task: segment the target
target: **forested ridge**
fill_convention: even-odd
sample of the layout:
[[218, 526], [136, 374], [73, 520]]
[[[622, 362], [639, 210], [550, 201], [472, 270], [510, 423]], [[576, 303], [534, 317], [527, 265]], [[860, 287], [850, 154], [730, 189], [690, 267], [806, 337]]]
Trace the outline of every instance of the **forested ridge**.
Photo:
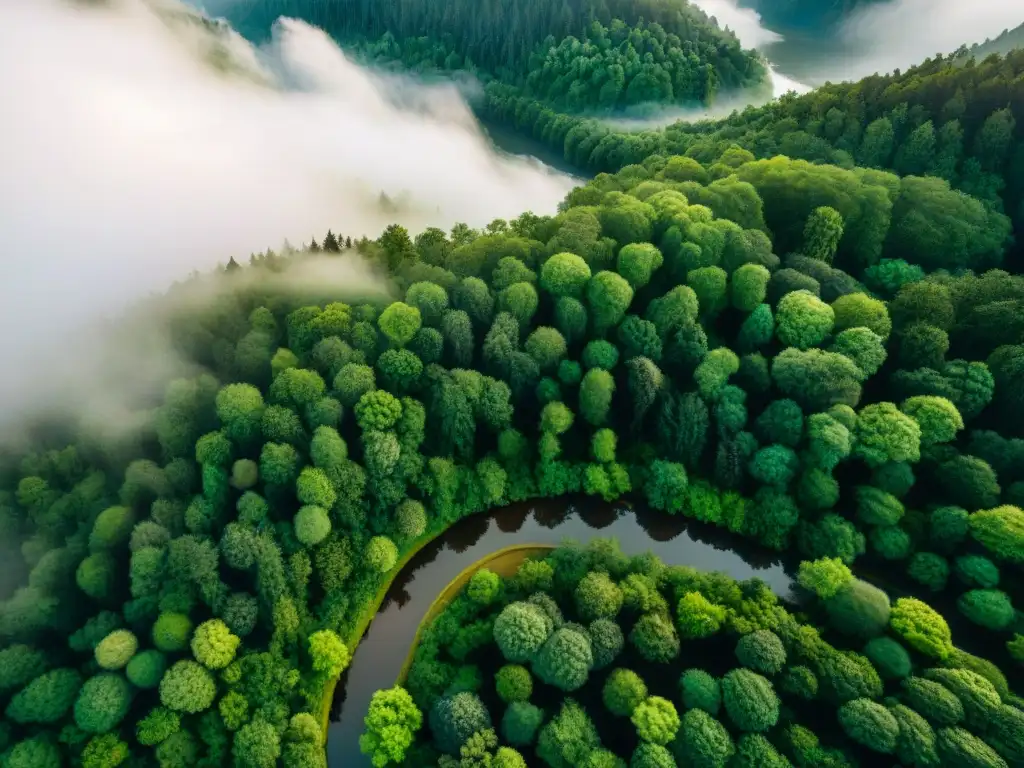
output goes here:
[[480, 77], [526, 88], [525, 92], [560, 110], [575, 112], [611, 111], [644, 103], [710, 103], [719, 91], [763, 85], [767, 71], [755, 52], [741, 50], [739, 41], [686, 1], [646, 0], [640, 2], [577, 0], [555, 3], [480, 4], [462, 1], [454, 3], [356, 3], [345, 0], [317, 3], [252, 0], [220, 7], [214, 2], [209, 11], [223, 14], [244, 33], [257, 39], [266, 35], [279, 15], [295, 16], [323, 28], [342, 43], [383, 62], [400, 62], [412, 70], [468, 71]]
[[803, 96], [789, 95], [763, 107], [746, 109], [723, 120], [677, 123], [659, 130], [622, 131], [596, 120], [583, 120], [556, 112], [496, 82], [488, 87], [485, 114], [503, 120], [561, 150], [569, 163], [596, 171], [613, 171], [654, 154], [682, 154], [708, 164], [734, 144], [762, 159], [780, 154], [813, 162], [891, 170], [901, 175], [935, 175], [1014, 219], [1018, 233], [1024, 228], [1024, 50], [1016, 50], [1005, 56], [992, 55], [980, 61], [959, 56], [933, 58], [904, 72], [868, 77], [855, 83], [829, 84]]
[[[173, 381], [140, 435], [116, 446], [85, 433], [71, 444], [55, 439], [5, 465], [0, 514], [5, 541], [19, 542], [0, 613], [3, 754], [7, 767], [80, 765], [323, 766], [323, 714], [372, 600], [410, 546], [468, 515], [514, 501], [581, 493], [609, 500], [625, 497], [748, 538], [791, 562], [820, 561], [826, 575], [805, 582], [822, 596], [834, 658], [787, 648], [834, 697], [839, 725], [854, 743], [831, 764], [844, 765], [863, 748], [890, 755], [909, 717], [923, 765], [931, 765], [931, 732], [943, 765], [1008, 766], [1024, 760], [1016, 686], [1024, 651], [1019, 615], [1024, 544], [1024, 325], [1024, 278], [999, 270], [1009, 220], [942, 182], [780, 158], [760, 161], [732, 148], [706, 167], [691, 158], [656, 156], [572, 191], [559, 214], [411, 234], [393, 225], [374, 241], [327, 238], [299, 251], [263, 254], [183, 286], [217, 288], [209, 305], [190, 303], [167, 323], [181, 355], [207, 372]], [[391, 296], [349, 296], [336, 288], [306, 295], [278, 292], [269, 277], [333, 258], [341, 271], [358, 254], [389, 281]], [[884, 638], [900, 644], [930, 697], [963, 716], [916, 709], [933, 727], [890, 706], [865, 641]], [[403, 761], [423, 712], [400, 692], [370, 710], [363, 747], [380, 766]], [[776, 746], [736, 737], [757, 752], [782, 750], [798, 765], [819, 765], [838, 745], [833, 718], [813, 722], [823, 741], [789, 717], [764, 731]], [[653, 595], [641, 601], [653, 644], [679, 620], [670, 582], [655, 579], [673, 615]], [[699, 615], [727, 616], [731, 603], [698, 579], [688, 603]], [[493, 635], [485, 620], [452, 639], [468, 664]], [[476, 675], [446, 662], [429, 675], [433, 691], [473, 682]], [[699, 733], [681, 729], [674, 738], [732, 742], [725, 727], [687, 713]], [[461, 728], [438, 765], [474, 765]], [[560, 757], [546, 748], [537, 754], [551, 767], [618, 764]], [[512, 744], [483, 733], [472, 742], [514, 761]], [[882, 572], [899, 601], [851, 576]], [[884, 724], [881, 741], [865, 736], [863, 718]], [[669, 742], [687, 760], [703, 749]], [[777, 628], [752, 620], [736, 632]]]

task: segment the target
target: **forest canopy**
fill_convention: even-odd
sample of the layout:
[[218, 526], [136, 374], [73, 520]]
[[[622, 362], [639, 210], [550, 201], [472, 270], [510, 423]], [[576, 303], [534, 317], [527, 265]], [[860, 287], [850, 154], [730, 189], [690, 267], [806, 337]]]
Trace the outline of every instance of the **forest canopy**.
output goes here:
[[[917, 692], [900, 701], [944, 729], [934, 736], [940, 755], [981, 748], [1014, 760], [1014, 682], [1023, 642], [1017, 622], [1024, 525], [1024, 423], [1020, 418], [1024, 280], [999, 268], [1009, 227], [1004, 217], [940, 183], [779, 158], [761, 161], [731, 149], [705, 166], [686, 156], [656, 156], [573, 190], [557, 214], [417, 234], [392, 225], [376, 241], [328, 236], [297, 251], [263, 253], [196, 280], [217, 286], [217, 303], [173, 317], [168, 329], [181, 355], [206, 372], [169, 382], [163, 401], [134, 440], [113, 446], [86, 434], [66, 443], [57, 436], [4, 466], [0, 511], [14, 585], [0, 604], [7, 764], [56, 765], [61, 756], [93, 766], [140, 760], [170, 765], [322, 765], [325, 702], [357, 643], [367, 606], [413, 544], [487, 508], [533, 498], [583, 494], [606, 500], [628, 496], [660, 512], [709, 524], [806, 563], [800, 574], [844, 651], [793, 672], [792, 688], [820, 693], [836, 706], [843, 732], [861, 747], [889, 754], [903, 710], [889, 711], [876, 682], [917, 663], [914, 691], [942, 686], [969, 703], [966, 726], [932, 717]], [[619, 571], [582, 578], [571, 607], [590, 628], [586, 637], [570, 623], [553, 633], [543, 606], [525, 603], [509, 616], [498, 647], [545, 685], [571, 692], [625, 637], [651, 664], [678, 656], [678, 643], [704, 640], [735, 622], [717, 594], [693, 587], [671, 594]], [[372, 708], [366, 749], [392, 757], [402, 750], [373, 729], [397, 716], [409, 733], [433, 718], [443, 746], [461, 745], [496, 720], [465, 693], [436, 716], [412, 700], [391, 692]], [[762, 679], [781, 663], [777, 643], [751, 641], [738, 652], [751, 672], [723, 677], [722, 699], [730, 722], [749, 734], [773, 727], [775, 707]], [[267, 276], [323, 260], [365, 259], [390, 286], [389, 297], [277, 294]], [[683, 732], [691, 751], [727, 749], [726, 727], [660, 693], [635, 715], [646, 755]], [[544, 755], [587, 722], [568, 702], [545, 737]], [[862, 563], [885, 570], [904, 598], [856, 578]], [[962, 618], [988, 651], [949, 625], [931, 601]], [[617, 628], [611, 618], [631, 604], [649, 606], [635, 624]], [[522, 697], [524, 676], [511, 670], [502, 677], [506, 697]], [[515, 715], [526, 730], [542, 723], [523, 701]], [[610, 706], [623, 709], [637, 683], [625, 681]], [[491, 606], [496, 587], [480, 582], [472, 599]], [[464, 651], [487, 636], [477, 621]], [[744, 614], [748, 631], [774, 628]], [[486, 732], [478, 749], [502, 749]], [[768, 749], [748, 737], [735, 749]], [[978, 727], [990, 709], [998, 726]], [[977, 217], [946, 215], [960, 205]]]

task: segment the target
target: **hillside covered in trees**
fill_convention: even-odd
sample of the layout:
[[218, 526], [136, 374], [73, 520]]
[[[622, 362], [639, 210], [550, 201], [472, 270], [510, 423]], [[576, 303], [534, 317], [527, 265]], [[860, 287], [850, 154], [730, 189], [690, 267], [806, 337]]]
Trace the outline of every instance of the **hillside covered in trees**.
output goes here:
[[738, 40], [688, 2], [604, 0], [576, 0], [560, 4], [533, 2], [515, 5], [514, 13], [499, 5], [482, 5], [463, 0], [453, 3], [414, 2], [402, 6], [384, 3], [356, 3], [347, 1], [283, 3], [276, 0], [207, 3], [209, 12], [226, 16], [242, 33], [254, 39], [265, 38], [280, 15], [295, 16], [323, 28], [342, 43], [378, 64], [397, 64], [412, 71], [466, 71], [486, 81], [493, 79], [519, 88], [553, 108], [574, 113], [609, 112], [643, 104], [712, 103], [717, 93], [764, 84], [768, 72], [755, 52], [742, 50]]
[[[673, 704], [680, 720], [701, 722], [674, 732], [722, 757], [735, 740], [739, 753], [790, 754], [797, 765], [845, 764], [863, 748], [886, 754], [912, 748], [926, 766], [934, 751], [949, 765], [1009, 766], [1024, 760], [1019, 691], [1024, 644], [1019, 617], [1024, 551], [1024, 312], [1024, 279], [1000, 269], [1010, 232], [1008, 217], [936, 180], [778, 158], [761, 160], [731, 148], [705, 166], [690, 157], [655, 155], [571, 192], [559, 213], [417, 234], [393, 225], [374, 241], [328, 238], [302, 251], [264, 254], [181, 286], [217, 290], [205, 310], [191, 302], [167, 324], [181, 356], [205, 372], [169, 382], [162, 405], [143, 417], [144, 431], [113, 446], [85, 433], [69, 442], [50, 432], [34, 451], [4, 463], [0, 525], [12, 550], [0, 616], [0, 746], [7, 768], [81, 766], [322, 766], [326, 704], [378, 591], [412, 545], [475, 513], [511, 502], [581, 493], [605, 499], [626, 498], [748, 538], [797, 567], [800, 560], [824, 561], [824, 576], [808, 578], [838, 639], [818, 647], [806, 628], [784, 637], [804, 684], [835, 706], [845, 743], [833, 719], [764, 721], [766, 742]], [[389, 286], [389, 297], [280, 293], [269, 278], [315, 261], [366, 258]], [[380, 766], [402, 761], [422, 712], [397, 692], [369, 716], [364, 744]], [[655, 645], [678, 632], [680, 601], [672, 581], [638, 581]], [[693, 608], [717, 617], [758, 607], [783, 617], [762, 589], [739, 603], [709, 587]], [[894, 654], [920, 671], [920, 701], [880, 683]], [[569, 702], [546, 712], [555, 741], [589, 729]], [[461, 647], [468, 652], [490, 641], [492, 626], [475, 619]], [[449, 690], [459, 671], [447, 661], [428, 676], [433, 690]], [[553, 747], [537, 754], [549, 766], [620, 765], [559, 756]], [[476, 765], [460, 743], [438, 765]], [[886, 592], [850, 578], [860, 572], [883, 575]], [[655, 701], [649, 721], [672, 723], [670, 707]], [[883, 659], [862, 647], [887, 635]], [[652, 765], [668, 765], [665, 750], [647, 749]], [[571, 626], [553, 636], [580, 647]], [[751, 616], [748, 629], [782, 630]], [[493, 752], [497, 734], [475, 739]], [[693, 759], [693, 745], [668, 749]]]
[[495, 83], [488, 87], [485, 114], [509, 123], [560, 150], [569, 162], [592, 171], [611, 171], [640, 162], [652, 154], [685, 155], [708, 165], [733, 145], [762, 159], [780, 154], [817, 163], [895, 171], [898, 175], [935, 176], [1012, 218], [1018, 233], [1024, 232], [1024, 50], [1016, 50], [1003, 57], [992, 55], [981, 61], [960, 57], [935, 57], [903, 73], [869, 77], [857, 82], [827, 85], [803, 96], [790, 95], [760, 108], [748, 108], [720, 121], [681, 122], [659, 130], [621, 131], [597, 120], [585, 120], [558, 113], [510, 88]]

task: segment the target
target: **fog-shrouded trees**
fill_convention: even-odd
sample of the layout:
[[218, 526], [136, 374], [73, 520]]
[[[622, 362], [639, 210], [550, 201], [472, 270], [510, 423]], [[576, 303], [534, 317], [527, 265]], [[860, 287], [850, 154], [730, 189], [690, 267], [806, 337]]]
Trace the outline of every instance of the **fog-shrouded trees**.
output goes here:
[[[792, 114], [791, 101], [732, 117], [730, 137], [678, 127], [629, 135], [504, 97], [517, 120], [580, 161], [608, 171], [573, 189], [556, 212], [417, 234], [393, 225], [378, 238], [254, 255], [249, 265], [191, 278], [219, 298], [177, 310], [178, 285], [155, 313], [184, 366], [118, 439], [50, 423], [0, 460], [0, 523], [8, 588], [0, 601], [1, 761], [76, 764], [322, 764], [321, 709], [401, 564], [435, 535], [491, 508], [544, 498], [622, 499], [708, 527], [784, 559], [807, 601], [804, 625], [761, 583], [737, 582], [602, 545], [559, 549], [511, 574], [479, 568], [421, 635], [403, 683], [372, 705], [363, 747], [377, 765], [444, 760], [602, 766], [631, 758], [642, 763], [844, 765], [843, 749], [927, 766], [990, 749], [1008, 763], [1016, 758], [1013, 664], [1021, 658], [1019, 567], [1024, 560], [1021, 279], [1004, 253], [1021, 194], [1010, 113], [944, 89], [970, 75], [992, 80], [991, 61], [954, 71], [932, 62], [922, 69], [942, 104], [923, 103], [903, 75], [899, 101], [882, 109], [874, 87], [862, 93], [872, 128], [859, 131], [844, 101], [802, 97], [814, 109], [771, 133], [769, 115]], [[581, 50], [531, 37], [523, 89], [590, 104], [599, 71], [603, 107], [665, 98], [714, 87], [696, 11], [643, 2], [643, 19], [613, 21], [628, 9], [614, 3], [576, 30]], [[329, 259], [339, 269], [358, 255], [387, 288], [366, 293], [330, 282], [283, 291], [307, 260]], [[396, 55], [445, 64], [445, 44], [395, 39]], [[836, 724], [819, 743], [800, 721], [804, 706], [836, 710]], [[488, 111], [508, 83], [486, 85]], [[599, 732], [608, 721], [625, 730], [622, 740]], [[759, 120], [756, 147], [740, 128]], [[897, 177], [886, 163], [927, 174]], [[957, 622], [934, 608], [954, 605]]]

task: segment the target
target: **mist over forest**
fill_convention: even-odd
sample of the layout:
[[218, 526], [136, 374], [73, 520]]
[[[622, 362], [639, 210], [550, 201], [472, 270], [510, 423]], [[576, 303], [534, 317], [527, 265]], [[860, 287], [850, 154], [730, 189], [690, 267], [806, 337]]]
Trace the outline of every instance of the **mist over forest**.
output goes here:
[[1024, 768], [1024, 105], [1024, 6], [999, 0], [514, 0], [207, 0], [0, 0], [0, 323], [0, 768], [698, 768]]
[[[235, 35], [218, 41], [237, 68], [228, 72], [208, 64], [212, 42], [207, 31], [185, 23], [170, 24], [140, 0], [113, 0], [103, 8], [57, 0], [13, 0], [0, 5], [0, 63], [9, 110], [0, 127], [6, 165], [0, 179], [0, 240], [4, 247], [2, 321], [32, 332], [6, 335], [0, 350], [10, 367], [0, 386], [6, 417], [18, 418], [38, 406], [53, 404], [54, 365], [90, 380], [91, 353], [68, 362], [82, 344], [61, 344], [100, 317], [113, 317], [129, 303], [186, 276], [288, 241], [296, 246], [331, 229], [351, 236], [373, 235], [395, 219], [415, 229], [464, 221], [476, 226], [529, 209], [551, 212], [575, 181], [537, 163], [497, 153], [488, 143], [456, 87], [374, 75], [350, 62], [324, 34], [299, 21], [282, 21], [272, 42], [256, 51]], [[382, 192], [395, 204], [380, 206]]]

